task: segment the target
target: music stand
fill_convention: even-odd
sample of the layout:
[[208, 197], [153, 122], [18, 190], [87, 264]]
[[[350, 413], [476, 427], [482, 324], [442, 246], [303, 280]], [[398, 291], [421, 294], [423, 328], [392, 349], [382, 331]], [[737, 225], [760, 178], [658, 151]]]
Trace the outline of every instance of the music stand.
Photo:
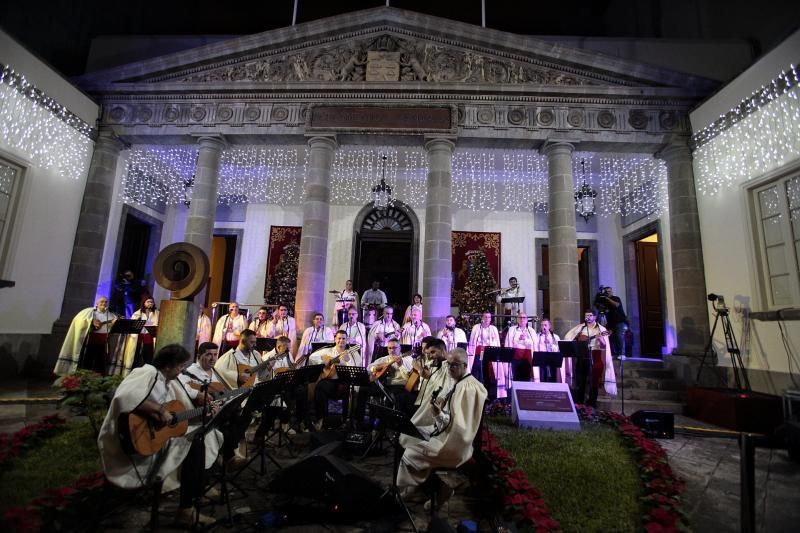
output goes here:
[[[249, 400], [245, 410], [246, 414], [255, 411], [261, 411], [263, 417], [267, 409], [275, 398], [280, 392], [285, 382], [285, 379], [274, 379], [259, 383], [252, 388]], [[258, 453], [248, 460], [245, 466], [234, 475], [232, 479], [236, 479], [241, 472], [252, 464], [256, 458], [260, 458], [260, 474], [264, 475], [266, 471], [266, 463], [265, 459], [269, 459], [279, 470], [281, 466], [277, 461], [266, 449], [264, 441], [262, 441], [258, 448]]]
[[429, 437], [421, 433], [406, 414], [400, 411], [373, 403], [368, 403], [370, 410], [375, 413], [376, 418], [379, 418], [386, 428], [395, 432], [390, 439], [394, 447], [393, 460], [393, 471], [392, 482], [390, 486], [382, 496], [383, 497], [388, 494], [392, 495], [395, 501], [405, 512], [411, 524], [414, 531], [418, 533], [418, 529], [415, 524], [413, 516], [402, 498], [400, 491], [397, 485], [397, 478], [399, 470], [400, 459], [402, 455], [402, 449], [399, 442], [399, 437], [401, 433], [424, 441], [430, 440]]
[[[499, 347], [493, 346], [484, 346], [483, 355], [484, 366], [493, 362], [502, 363], [512, 363], [515, 359], [515, 355], [516, 349], [514, 348]], [[506, 375], [506, 381], [505, 385], [507, 390], [510, 389], [510, 385], [507, 372]]]
[[268, 352], [274, 350], [276, 345], [277, 339], [273, 338], [262, 338], [256, 338], [256, 345], [255, 349], [261, 353]]
[[537, 351], [533, 353], [533, 366], [538, 366], [540, 369], [540, 381], [545, 382], [550, 382], [555, 383], [556, 381], [553, 370], [562, 366], [564, 356], [558, 352], [549, 352]]
[[311, 345], [312, 349], [310, 355], [320, 350], [335, 347], [335, 342], [331, 341], [325, 341], [323, 342], [312, 342]]
[[122, 334], [126, 335], [133, 334], [140, 334], [142, 329], [145, 327], [146, 320], [142, 319], [117, 319], [114, 323], [108, 333], [109, 334]]
[[158, 330], [158, 326], [156, 325], [145, 325], [144, 327], [147, 331], [153, 338], [157, 337]]
[[[348, 386], [348, 393], [350, 397], [349, 406], [352, 411], [353, 407], [353, 400], [358, 401], [357, 397], [353, 398], [354, 387], [359, 386], [368, 386], [370, 383], [369, 374], [366, 368], [359, 366], [350, 366], [339, 364], [336, 367], [336, 372], [339, 382]], [[348, 414], [350, 413], [343, 413], [343, 417]], [[348, 420], [351, 417], [347, 416]], [[363, 423], [363, 420], [358, 422]]]

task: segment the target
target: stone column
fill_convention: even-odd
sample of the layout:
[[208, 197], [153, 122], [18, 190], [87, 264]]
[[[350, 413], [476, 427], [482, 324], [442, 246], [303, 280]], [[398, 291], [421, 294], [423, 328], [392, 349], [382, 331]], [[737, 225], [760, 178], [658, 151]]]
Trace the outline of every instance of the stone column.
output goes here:
[[558, 141], [547, 143], [541, 151], [548, 157], [549, 171], [549, 201], [548, 232], [550, 316], [554, 331], [561, 335], [581, 320], [579, 275], [577, 257], [576, 216], [572, 162], [573, 144]]
[[295, 313], [298, 334], [311, 324], [312, 314], [316, 312], [324, 312], [325, 294], [325, 283], [330, 203], [330, 185], [331, 169], [337, 144], [334, 135], [325, 136], [317, 135], [309, 138], [310, 156], [306, 178], [303, 212], [303, 223], [300, 244]]
[[63, 300], [59, 321], [68, 324], [79, 310], [94, 305], [107, 231], [117, 165], [120, 153], [124, 145], [110, 128], [101, 127], [95, 146], [88, 173]]
[[667, 145], [655, 157], [665, 160], [667, 167], [669, 203], [670, 233], [670, 249], [672, 265], [673, 290], [677, 336], [677, 347], [674, 354], [702, 354], [709, 335], [708, 309], [700, 231], [691, 153], [684, 141]]
[[221, 153], [225, 146], [224, 138], [218, 135], [198, 136], [199, 149], [191, 202], [185, 232], [185, 241], [199, 247], [210, 257], [216, 211]]
[[454, 144], [452, 140], [445, 138], [432, 138], [425, 143], [428, 164], [424, 251], [423, 274], [424, 314], [425, 320], [434, 332], [444, 327], [444, 319], [451, 311], [452, 244], [452, 176], [451, 161]]

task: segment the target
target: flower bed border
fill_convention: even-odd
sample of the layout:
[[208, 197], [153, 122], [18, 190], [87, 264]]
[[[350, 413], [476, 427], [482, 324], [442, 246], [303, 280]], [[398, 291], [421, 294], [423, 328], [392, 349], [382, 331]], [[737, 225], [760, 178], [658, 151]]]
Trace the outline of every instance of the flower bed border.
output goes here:
[[58, 414], [52, 414], [42, 417], [39, 422], [24, 427], [12, 434], [6, 433], [0, 433], [0, 469], [6, 468], [11, 461], [19, 456], [24, 450], [29, 449], [40, 443], [44, 439], [53, 435], [56, 433], [65, 429], [66, 419]]

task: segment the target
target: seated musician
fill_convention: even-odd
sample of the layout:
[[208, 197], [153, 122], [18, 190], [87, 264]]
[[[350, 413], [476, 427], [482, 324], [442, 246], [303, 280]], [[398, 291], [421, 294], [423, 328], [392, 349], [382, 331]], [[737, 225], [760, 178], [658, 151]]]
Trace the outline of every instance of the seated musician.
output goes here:
[[[81, 369], [93, 370], [104, 376], [108, 370], [109, 340], [109, 332], [114, 322], [119, 317], [109, 310], [109, 301], [107, 297], [102, 297], [97, 300], [95, 307], [86, 308], [77, 313], [73, 319], [66, 336], [53, 372], [57, 375], [63, 376]], [[110, 350], [113, 354], [113, 345]]]
[[429, 401], [433, 390], [441, 386], [441, 382], [447, 374], [446, 361], [447, 350], [443, 340], [432, 337], [424, 338], [422, 342], [423, 357], [415, 360], [413, 365], [420, 375], [420, 383], [418, 389], [418, 394], [415, 400], [415, 406], [419, 406], [424, 402]]
[[261, 357], [258, 351], [254, 350], [256, 343], [256, 338], [255, 334], [252, 330], [246, 329], [241, 332], [238, 346], [234, 349], [229, 350], [220, 357], [214, 366], [214, 368], [220, 379], [224, 383], [228, 389], [236, 389], [250, 379], [251, 375], [247, 370], [241, 371], [239, 370], [244, 367], [256, 367], [261, 361]]
[[212, 341], [220, 347], [220, 351], [224, 352], [229, 349], [235, 349], [239, 343], [241, 334], [247, 327], [245, 316], [239, 313], [239, 304], [232, 301], [229, 305], [229, 313], [219, 319], [216, 324]]
[[[191, 425], [186, 435], [172, 438], [165, 444], [160, 453], [146, 456], [126, 453], [119, 434], [126, 429], [120, 425], [120, 415], [132, 413], [151, 419], [156, 425], [164, 426], [171, 423], [173, 414], [165, 409], [164, 404], [177, 399], [187, 409], [193, 408], [192, 402], [183, 386], [176, 378], [191, 362], [191, 355], [181, 345], [173, 344], [160, 349], [151, 363], [132, 370], [116, 390], [109, 409], [99, 433], [98, 442], [104, 473], [108, 481], [119, 487], [132, 489], [163, 481], [163, 492], [173, 490], [180, 484], [179, 508], [176, 517], [176, 525], [187, 527], [193, 524], [193, 504], [204, 488], [204, 470], [212, 465], [222, 442], [222, 435], [217, 431], [211, 431], [203, 438], [191, 438]], [[215, 522], [212, 518], [200, 514], [198, 523], [205, 525]]]
[[359, 422], [363, 421], [366, 405], [370, 397], [380, 399], [386, 398], [378, 384], [374, 382], [378, 373], [383, 374], [378, 378], [393, 401], [393, 408], [409, 414], [413, 407], [417, 395], [416, 391], [410, 392], [406, 390], [406, 385], [413, 369], [413, 358], [411, 353], [401, 354], [400, 342], [396, 339], [390, 339], [387, 345], [388, 355], [378, 359], [368, 366], [371, 380], [370, 386], [360, 388], [358, 397], [357, 418]]
[[[421, 432], [430, 436], [430, 440], [426, 441], [404, 435], [400, 436], [400, 443], [405, 449], [398, 472], [397, 484], [402, 487], [417, 487], [427, 480], [433, 468], [456, 468], [470, 459], [473, 452], [472, 444], [478, 431], [487, 394], [485, 387], [467, 372], [467, 353], [458, 348], [448, 353], [445, 378], [424, 404], [417, 411], [411, 420]], [[453, 489], [438, 479], [437, 506], [443, 503], [452, 495]]]
[[412, 308], [410, 315], [410, 321], [403, 326], [401, 333], [401, 343], [413, 346], [419, 346], [423, 338], [431, 336], [431, 331], [429, 326], [421, 320], [422, 313], [421, 309], [416, 308]]
[[[536, 335], [535, 331], [528, 322], [528, 317], [526, 313], [519, 313], [517, 317], [517, 324], [510, 326], [506, 334], [504, 345], [507, 348], [514, 348], [520, 350], [528, 350], [531, 355], [534, 350]], [[523, 380], [519, 374], [527, 374], [529, 380], [531, 375], [530, 360], [527, 361], [527, 370], [524, 362], [515, 359], [515, 380]], [[533, 381], [537, 382], [540, 381], [540, 375], [538, 367], [532, 368], [533, 377]], [[498, 364], [498, 368], [506, 364]]]
[[195, 404], [201, 406], [211, 396], [200, 390], [204, 383], [222, 385], [213, 368], [218, 356], [218, 348], [216, 344], [209, 342], [204, 342], [198, 347], [196, 361], [179, 375], [178, 378]]
[[325, 316], [321, 313], [315, 313], [312, 322], [312, 326], [308, 327], [304, 332], [297, 352], [297, 356], [307, 356], [311, 354], [313, 343], [329, 342], [334, 341], [334, 331], [329, 327], [325, 326]]
[[[262, 416], [261, 424], [256, 433], [256, 440], [261, 436], [265, 435], [267, 430], [272, 428], [276, 418], [280, 419], [281, 429], [286, 434], [295, 434], [289, 427], [289, 411], [286, 406], [297, 404], [299, 413], [304, 414], [307, 401], [306, 394], [306, 387], [302, 385], [302, 393], [293, 394], [288, 392], [284, 397], [275, 399]], [[276, 339], [275, 349], [262, 354], [262, 361], [267, 363], [263, 370], [258, 372], [256, 382], [263, 382], [271, 380], [284, 369], [293, 369], [296, 365], [290, 353], [290, 339], [285, 336], [281, 336]]]
[[588, 368], [583, 368], [577, 361], [575, 373], [576, 378], [575, 393], [575, 403], [583, 403], [587, 378], [589, 382], [589, 393], [585, 401], [587, 405], [596, 406], [596, 402], [600, 385], [603, 384], [605, 391], [608, 395], [615, 396], [617, 392], [614, 368], [608, 338], [608, 330], [596, 322], [596, 312], [592, 309], [587, 309], [584, 313], [584, 322], [570, 329], [564, 336], [564, 340], [588, 340], [591, 353], [591, 372], [587, 372]]
[[[332, 374], [327, 378], [322, 377], [315, 387], [314, 400], [316, 414], [315, 429], [320, 430], [328, 414], [328, 399], [343, 399], [343, 417], [348, 413], [349, 403], [349, 387], [339, 383], [334, 367]], [[338, 331], [334, 338], [335, 346], [331, 348], [320, 350], [312, 354], [309, 359], [309, 365], [324, 364], [327, 370], [335, 365], [356, 366], [361, 366], [361, 360], [356, 350], [351, 351], [346, 348], [346, 336], [343, 331]]]
[[365, 353], [368, 363], [379, 357], [385, 355], [386, 342], [393, 337], [399, 337], [401, 330], [400, 325], [393, 319], [394, 309], [390, 306], [385, 306], [381, 319], [373, 324], [370, 328], [367, 338], [367, 342]]
[[347, 321], [340, 326], [338, 330], [346, 332], [346, 341], [349, 346], [361, 345], [360, 354], [362, 358], [362, 362], [366, 362], [364, 356], [367, 340], [366, 329], [364, 324], [358, 321], [358, 310], [354, 307], [350, 307], [347, 311]]
[[[494, 398], [500, 395], [504, 398], [506, 390], [504, 386], [495, 391], [493, 376], [489, 375], [492, 372], [496, 372], [496, 364], [491, 367], [484, 368], [482, 353], [485, 347], [489, 346], [500, 347], [500, 342], [499, 333], [496, 327], [492, 324], [492, 314], [489, 312], [484, 312], [481, 317], [481, 321], [472, 328], [467, 350], [468, 356], [468, 362], [471, 373], [489, 387], [490, 398]], [[501, 383], [498, 379], [497, 383]]]
[[456, 318], [452, 315], [448, 315], [445, 319], [445, 328], [444, 328], [438, 332], [437, 337], [443, 340], [446, 346], [446, 350], [449, 351], [456, 348], [458, 343], [467, 343], [467, 339], [464, 330], [456, 326]]
[[290, 339], [290, 351], [295, 354], [296, 342], [296, 323], [294, 318], [289, 315], [288, 306], [281, 304], [272, 316], [267, 336], [270, 338], [277, 338], [284, 335]]
[[269, 311], [267, 307], [263, 306], [257, 311], [255, 319], [250, 322], [248, 329], [249, 329], [255, 332], [257, 338], [271, 338], [270, 331], [271, 326], [270, 322]]
[[[545, 317], [540, 324], [540, 331], [536, 336], [534, 347], [534, 351], [539, 352], [559, 352], [559, 348], [558, 343], [560, 339], [559, 336], [551, 331], [551, 321]], [[549, 377], [552, 382], [568, 383], [566, 377], [568, 368], [569, 358], [563, 358], [561, 367], [552, 367], [548, 368]]]

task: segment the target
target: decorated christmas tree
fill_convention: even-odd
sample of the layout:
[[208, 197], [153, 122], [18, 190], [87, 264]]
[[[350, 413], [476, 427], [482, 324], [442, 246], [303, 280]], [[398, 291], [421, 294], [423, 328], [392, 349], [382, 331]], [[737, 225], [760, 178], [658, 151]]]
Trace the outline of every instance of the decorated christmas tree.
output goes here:
[[466, 253], [468, 261], [468, 274], [465, 286], [461, 294], [461, 299], [459, 303], [459, 310], [461, 314], [477, 314], [494, 310], [495, 302], [495, 294], [492, 293], [497, 287], [484, 251], [472, 250]]
[[274, 304], [282, 304], [288, 307], [290, 314], [294, 312], [296, 294], [299, 257], [299, 246], [296, 244], [288, 244], [284, 248], [274, 275], [270, 279], [270, 283], [267, 295], [267, 303]]

